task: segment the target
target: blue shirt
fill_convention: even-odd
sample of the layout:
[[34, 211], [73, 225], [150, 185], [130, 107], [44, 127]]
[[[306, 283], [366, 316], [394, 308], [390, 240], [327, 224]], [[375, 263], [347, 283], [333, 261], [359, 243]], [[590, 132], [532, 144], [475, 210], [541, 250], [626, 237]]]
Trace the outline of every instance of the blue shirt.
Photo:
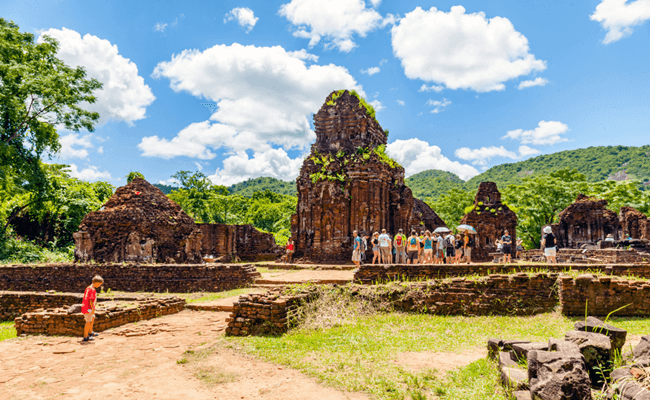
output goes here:
[[361, 242], [361, 238], [357, 236], [354, 240], [354, 250], [358, 250], [356, 249], [360, 248]]

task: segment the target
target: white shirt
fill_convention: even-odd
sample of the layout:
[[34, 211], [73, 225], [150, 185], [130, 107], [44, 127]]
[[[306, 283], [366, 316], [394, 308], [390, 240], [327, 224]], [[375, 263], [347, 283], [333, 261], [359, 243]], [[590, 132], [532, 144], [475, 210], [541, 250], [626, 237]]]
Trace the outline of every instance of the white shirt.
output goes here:
[[390, 238], [387, 234], [383, 233], [381, 234], [380, 234], [378, 238], [380, 247], [390, 247], [390, 242], [391, 242]]

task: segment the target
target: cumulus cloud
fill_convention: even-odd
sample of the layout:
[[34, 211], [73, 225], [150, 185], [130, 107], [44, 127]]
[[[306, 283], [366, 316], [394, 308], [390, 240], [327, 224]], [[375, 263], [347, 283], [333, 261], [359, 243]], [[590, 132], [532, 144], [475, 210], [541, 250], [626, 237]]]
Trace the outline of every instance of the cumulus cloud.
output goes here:
[[568, 131], [569, 127], [565, 124], [558, 121], [540, 121], [537, 128], [530, 130], [525, 130], [519, 129], [508, 131], [506, 135], [501, 138], [504, 139], [508, 138], [518, 140], [523, 144], [544, 145], [553, 145], [561, 142], [568, 141], [568, 139], [560, 136]]
[[375, 110], [377, 112], [378, 112], [385, 108], [379, 100], [374, 100], [370, 102], [370, 103]]
[[444, 100], [436, 100], [434, 101], [430, 99], [426, 102], [426, 106], [427, 105], [435, 107], [429, 112], [434, 113], [438, 113], [442, 111], [453, 102], [450, 101], [445, 98], [442, 99]]
[[73, 132], [60, 137], [61, 151], [60, 149], [59, 158], [63, 160], [78, 158], [85, 158], [89, 155], [88, 149], [92, 149], [91, 136], [93, 135], [89, 134], [80, 137], [78, 133]]
[[444, 86], [434, 85], [428, 86], [425, 84], [424, 84], [420, 87], [419, 92], [433, 91], [438, 93], [442, 92], [443, 89], [444, 91]]
[[71, 177], [86, 181], [109, 180], [111, 179], [111, 174], [107, 171], [99, 171], [98, 167], [94, 166], [89, 166], [86, 168], [80, 170], [76, 164], [70, 164], [68, 171]]
[[298, 51], [288, 51], [287, 53], [289, 56], [308, 61], [317, 62], [319, 58], [319, 56], [312, 54], [308, 53], [305, 49], [302, 49]]
[[81, 66], [85, 68], [88, 76], [96, 79], [103, 83], [103, 88], [95, 92], [97, 100], [94, 104], [84, 104], [83, 108], [93, 111], [99, 112], [103, 121], [110, 119], [125, 121], [130, 124], [134, 121], [145, 118], [146, 107], [150, 105], [155, 99], [150, 87], [144, 83], [144, 79], [138, 75], [138, 68], [134, 63], [119, 54], [117, 45], [113, 45], [107, 40], [88, 34], [82, 37], [78, 32], [64, 28], [45, 30], [39, 37], [38, 41], [42, 43], [44, 34], [58, 40], [60, 46], [57, 56], [70, 66], [75, 67]]
[[405, 104], [405, 102], [401, 100], [396, 100], [396, 101], [399, 105], [404, 106]]
[[[337, 48], [343, 52], [349, 52], [357, 45], [353, 40], [354, 35], [365, 37], [369, 32], [393, 22], [394, 18], [390, 15], [384, 18], [373, 8], [367, 8], [364, 0], [330, 0], [326, 2], [319, 0], [293, 0], [280, 7], [279, 14], [289, 20], [297, 29], [292, 33], [296, 37], [310, 39], [309, 46], [313, 47], [322, 40], [327, 48]], [[375, 0], [373, 6], [377, 6], [380, 2]]]
[[370, 76], [380, 72], [380, 68], [378, 67], [369, 67], [371, 68], [361, 70], [361, 73], [367, 74]]
[[[357, 90], [361, 95], [366, 96], [362, 88], [345, 68], [331, 64], [323, 66], [305, 64], [304, 57], [285, 51], [281, 46], [269, 47], [233, 45], [218, 45], [204, 51], [188, 50], [173, 56], [171, 61], [159, 63], [152, 75], [157, 78], [168, 78], [173, 90], [187, 92], [201, 99], [207, 99], [216, 103], [209, 121], [191, 123], [171, 139], [155, 136], [145, 137], [138, 146], [145, 156], [154, 156], [168, 159], [179, 155], [201, 159], [212, 159], [216, 157], [215, 149], [224, 148], [233, 151], [237, 154], [224, 160], [224, 167], [215, 175], [223, 175], [231, 178], [218, 178], [223, 180], [234, 179], [235, 171], [247, 171], [248, 177], [261, 172], [255, 169], [255, 164], [264, 162], [267, 168], [262, 171], [269, 176], [272, 166], [277, 176], [287, 174], [287, 165], [298, 165], [302, 161], [289, 161], [281, 155], [291, 148], [306, 149], [315, 139], [315, 133], [310, 129], [309, 120], [311, 114], [317, 112], [324, 100], [332, 91], [344, 88]], [[255, 156], [249, 160], [245, 150], [255, 150]], [[274, 149], [272, 145], [280, 145], [284, 149]]]
[[247, 33], [251, 31], [256, 24], [259, 18], [254, 16], [254, 12], [250, 8], [243, 7], [233, 8], [233, 9], [224, 15], [224, 23], [227, 23], [229, 21], [236, 20], [240, 26], [241, 26], [245, 29]]
[[437, 146], [433, 146], [426, 142], [418, 139], [413, 138], [406, 140], [398, 140], [387, 145], [387, 153], [405, 168], [405, 174], [407, 177], [429, 169], [437, 169], [454, 173], [464, 181], [480, 173], [477, 169], [469, 165], [460, 163], [456, 161], [452, 161], [441, 154], [441, 149]]
[[395, 56], [400, 59], [407, 77], [441, 84], [450, 89], [468, 89], [480, 92], [486, 92], [505, 89], [504, 82], [546, 68], [545, 62], [537, 59], [529, 51], [528, 41], [525, 36], [515, 30], [508, 18], [496, 17], [489, 19], [482, 13], [465, 14], [465, 8], [461, 6], [453, 6], [448, 14], [433, 7], [426, 11], [419, 7], [407, 14], [392, 29], [392, 45]]
[[502, 146], [498, 147], [493, 146], [489, 147], [482, 147], [478, 149], [472, 149], [465, 147], [457, 149], [455, 152], [456, 157], [469, 161], [474, 165], [486, 166], [491, 159], [496, 157], [509, 158], [515, 160], [531, 155], [541, 153], [537, 150], [526, 146], [520, 146], [519, 151], [519, 155], [515, 152], [507, 150]]
[[223, 168], [216, 170], [214, 174], [208, 177], [213, 183], [228, 186], [248, 179], [262, 176], [271, 177], [283, 180], [290, 180], [294, 179], [298, 176], [304, 157], [299, 157], [295, 159], [291, 159], [283, 149], [269, 149], [262, 152], [255, 151], [251, 159], [245, 151], [241, 151], [227, 158], [223, 162]]
[[525, 88], [527, 88], [537, 86], [544, 86], [549, 82], [546, 78], [539, 77], [533, 80], [527, 80], [523, 81], [518, 85], [518, 89], [521, 90]]
[[633, 31], [632, 27], [641, 24], [650, 19], [650, 0], [639, 0], [628, 2], [628, 0], [602, 0], [594, 12], [590, 17], [591, 20], [599, 22], [603, 28], [607, 30], [607, 34], [602, 42], [606, 44], [617, 41], [624, 37], [631, 35]]

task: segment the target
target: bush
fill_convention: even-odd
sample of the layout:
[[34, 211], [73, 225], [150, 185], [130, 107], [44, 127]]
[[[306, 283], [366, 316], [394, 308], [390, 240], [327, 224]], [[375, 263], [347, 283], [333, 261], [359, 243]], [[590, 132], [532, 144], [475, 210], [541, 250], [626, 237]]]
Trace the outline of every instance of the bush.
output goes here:
[[0, 241], [0, 263], [34, 263], [57, 262], [70, 262], [74, 261], [74, 246], [72, 245], [66, 248], [50, 249], [44, 248], [26, 240], [22, 240], [11, 236]]

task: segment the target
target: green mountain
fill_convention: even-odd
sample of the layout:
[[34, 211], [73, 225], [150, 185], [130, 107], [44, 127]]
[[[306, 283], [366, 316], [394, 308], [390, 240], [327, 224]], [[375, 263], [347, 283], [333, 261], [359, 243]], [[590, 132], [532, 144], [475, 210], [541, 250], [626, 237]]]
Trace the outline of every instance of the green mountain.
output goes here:
[[247, 197], [252, 197], [253, 193], [259, 191], [263, 191], [267, 189], [271, 191], [279, 194], [295, 196], [297, 195], [296, 185], [295, 181], [284, 181], [269, 177], [261, 177], [247, 180], [233, 185], [227, 188], [231, 194], [238, 194]]
[[405, 179], [406, 185], [412, 190], [414, 197], [421, 199], [429, 197], [437, 198], [439, 195], [443, 194], [453, 187], [461, 189], [465, 189], [465, 182], [453, 173], [439, 170], [426, 170]]
[[159, 189], [166, 195], [170, 194], [172, 190], [178, 189], [178, 187], [168, 185], [160, 184], [152, 184]]

